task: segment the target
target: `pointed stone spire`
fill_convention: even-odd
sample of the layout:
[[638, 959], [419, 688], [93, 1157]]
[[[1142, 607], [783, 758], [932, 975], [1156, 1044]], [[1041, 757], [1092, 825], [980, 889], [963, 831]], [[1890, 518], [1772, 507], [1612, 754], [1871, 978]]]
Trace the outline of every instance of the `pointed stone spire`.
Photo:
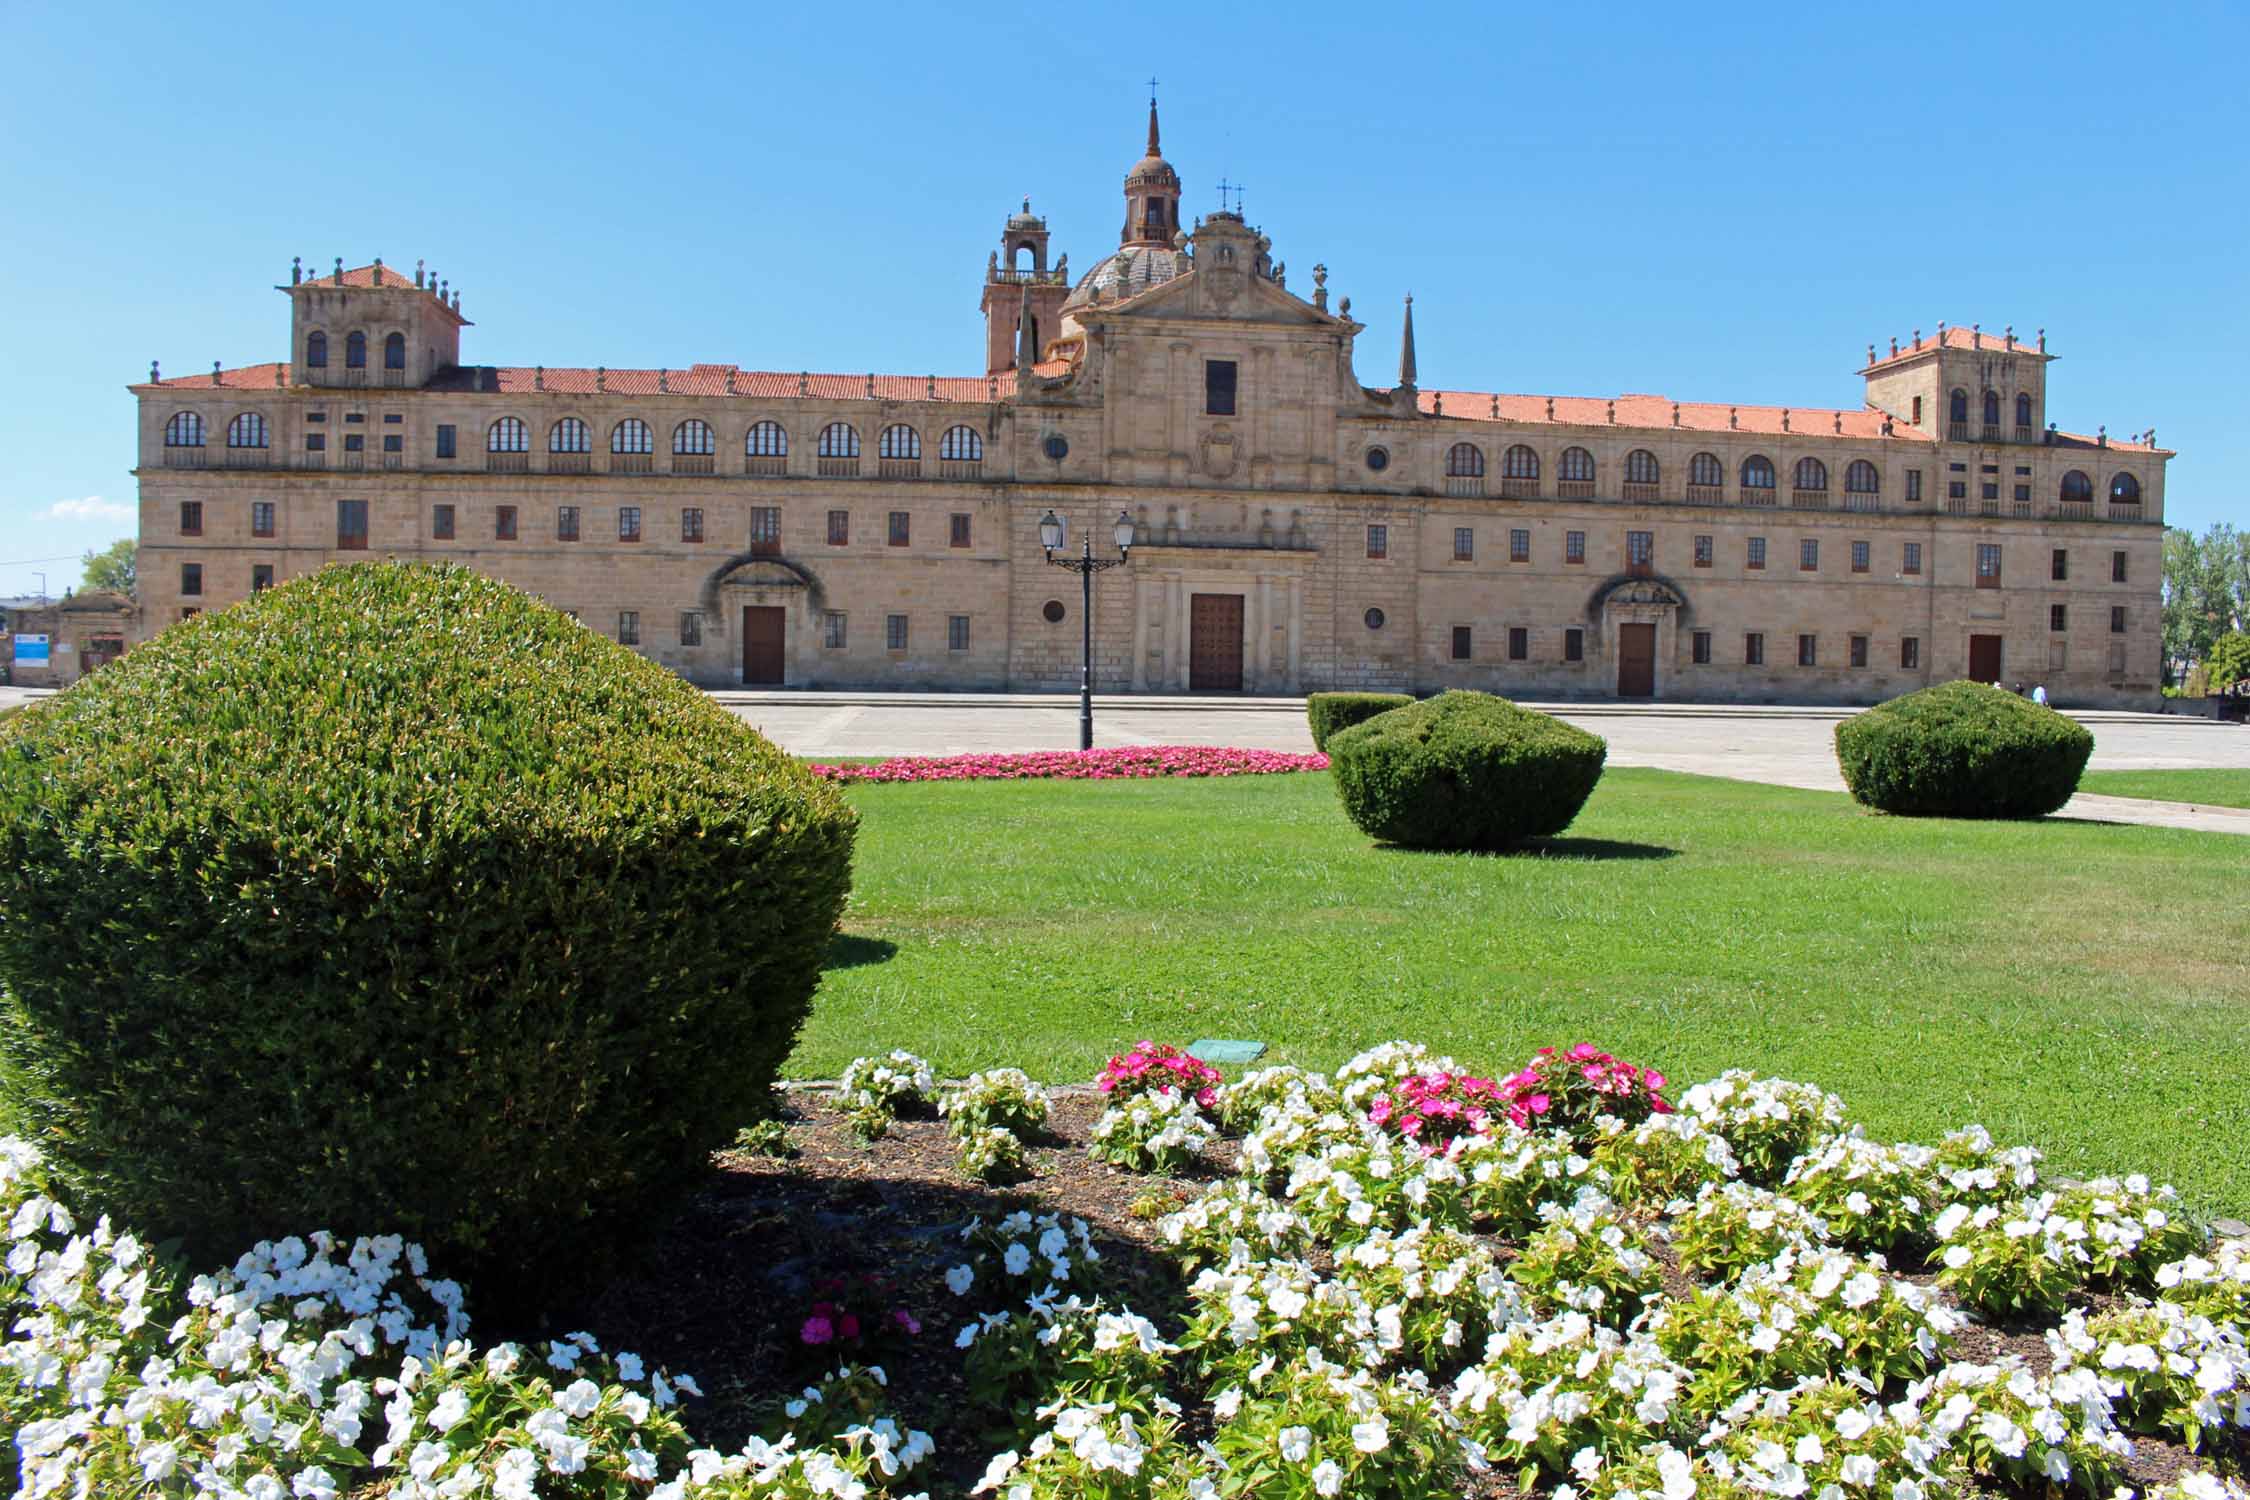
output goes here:
[[1150, 101], [1146, 154], [1151, 157], [1161, 157], [1157, 102], [1153, 90]]
[[1405, 296], [1405, 303], [1400, 360], [1399, 387], [1408, 392], [1415, 391], [1417, 382], [1417, 367], [1412, 308], [1412, 297], [1410, 293]]

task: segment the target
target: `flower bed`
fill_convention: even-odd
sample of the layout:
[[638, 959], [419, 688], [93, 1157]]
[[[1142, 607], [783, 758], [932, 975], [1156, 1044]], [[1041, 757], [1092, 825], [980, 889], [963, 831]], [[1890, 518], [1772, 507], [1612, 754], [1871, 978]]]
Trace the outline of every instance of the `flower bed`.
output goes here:
[[[12, 1243], [0, 1284], [13, 1340], [0, 1357], [0, 1408], [17, 1440], [24, 1494], [238, 1494], [260, 1500], [353, 1496], [696, 1500], [989, 1493], [1012, 1500], [1483, 1496], [1515, 1491], [1586, 1500], [1945, 1500], [1977, 1491], [2250, 1500], [2213, 1471], [2250, 1455], [2250, 1243], [2213, 1240], [2147, 1180], [2043, 1181], [2035, 1156], [1965, 1131], [1936, 1148], [1859, 1147], [1838, 1100], [1746, 1074], [1680, 1094], [1677, 1115], [1656, 1114], [1645, 1072], [1615, 1095], [1643, 1119], [1496, 1127], [1429, 1154], [1369, 1117], [1403, 1078], [1511, 1076], [1396, 1045], [1356, 1058], [1336, 1079], [1267, 1068], [1217, 1095], [1229, 1131], [1159, 1177], [1093, 1160], [1098, 1090], [1038, 1096], [1012, 1075], [953, 1090], [942, 1118], [897, 1117], [872, 1145], [853, 1132], [849, 1108], [811, 1110], [787, 1127], [795, 1157], [727, 1156], [705, 1195], [636, 1274], [553, 1324], [597, 1331], [473, 1347], [460, 1293], [397, 1240], [278, 1242], [192, 1282], [155, 1263], [141, 1241], [58, 1202], [31, 1148], [0, 1142], [0, 1218]], [[1001, 1195], [968, 1180], [954, 1155], [953, 1121], [1003, 1120], [1032, 1131], [1023, 1191]], [[1976, 1302], [2006, 1309], [1989, 1323], [1940, 1278], [1971, 1248]], [[704, 1376], [703, 1386], [613, 1347], [620, 1332]], [[1861, 1182], [1916, 1209], [1875, 1219], [1853, 1200]], [[1135, 1100], [1192, 1107], [1177, 1087]], [[1820, 1214], [1791, 1196], [1818, 1187]], [[915, 1077], [920, 1058], [880, 1062]]]
[[1208, 746], [1157, 746], [1068, 751], [976, 754], [941, 757], [895, 757], [871, 764], [813, 763], [808, 769], [833, 781], [887, 783], [941, 781], [1053, 779], [1146, 779], [1164, 777], [1220, 777], [1328, 770], [1327, 756]]

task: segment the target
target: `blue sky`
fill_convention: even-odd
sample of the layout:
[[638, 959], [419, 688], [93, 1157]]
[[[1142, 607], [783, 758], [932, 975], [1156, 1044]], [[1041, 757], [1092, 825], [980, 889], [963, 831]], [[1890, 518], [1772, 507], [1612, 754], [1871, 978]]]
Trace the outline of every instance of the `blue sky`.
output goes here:
[[133, 531], [133, 379], [282, 357], [288, 262], [429, 264], [463, 290], [469, 362], [976, 373], [982, 356], [977, 293], [1003, 217], [1028, 192], [1079, 268], [1116, 242], [1122, 176], [1141, 152], [1147, 77], [1160, 78], [1166, 148], [1194, 213], [1213, 208], [1224, 175], [1303, 288], [1318, 261], [1362, 321], [1361, 378], [1393, 378], [1401, 295], [1414, 292], [1423, 385], [1821, 406], [1856, 404], [1865, 345], [1943, 321], [2050, 333], [2050, 415], [2067, 429], [2159, 430], [2175, 523], [2250, 522], [2239, 354], [2250, 349], [2249, 9], [2238, 5], [2115, 7], [1247, 6], [439, 7], [14, 4], [1, 9], [0, 273], [12, 295], [0, 347], [0, 595], [76, 583], [78, 553]]

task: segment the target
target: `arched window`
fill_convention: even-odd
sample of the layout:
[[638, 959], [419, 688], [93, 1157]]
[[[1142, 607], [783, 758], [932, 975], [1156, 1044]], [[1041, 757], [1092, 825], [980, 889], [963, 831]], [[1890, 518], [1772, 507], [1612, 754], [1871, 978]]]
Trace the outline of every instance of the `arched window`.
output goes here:
[[1561, 455], [1558, 468], [1558, 479], [1567, 482], [1592, 482], [1595, 477], [1595, 463], [1590, 451], [1575, 446], [1566, 449]]
[[1997, 391], [1988, 389], [1983, 392], [1982, 405], [1982, 421], [1988, 426], [1998, 426], [2001, 418], [2001, 399]]
[[326, 368], [328, 361], [328, 339], [324, 332], [315, 331], [308, 336], [306, 346], [306, 356], [305, 361], [308, 368]]
[[2137, 479], [2129, 473], [2120, 472], [2112, 480], [2109, 497], [2112, 504], [2137, 505], [2141, 500], [2141, 488]]
[[1969, 419], [1969, 398], [1965, 389], [1956, 389], [1951, 393], [1949, 405], [1949, 421], [1956, 423], [1966, 423]]
[[233, 448], [263, 449], [269, 447], [269, 433], [267, 421], [260, 413], [246, 412], [233, 419], [228, 428], [228, 447]]
[[165, 447], [190, 447], [199, 448], [205, 445], [203, 417], [194, 412], [184, 411], [177, 413], [170, 418], [165, 429]]
[[2082, 471], [2072, 470], [2063, 475], [2060, 487], [2060, 500], [2066, 503], [2091, 503], [2094, 497], [2090, 477]]
[[565, 417], [554, 423], [550, 431], [549, 452], [559, 454], [585, 454], [590, 452], [590, 436], [585, 422], [575, 417]]
[[1511, 479], [1538, 479], [1540, 472], [1540, 461], [1536, 452], [1527, 445], [1517, 444], [1506, 449], [1503, 460], [1503, 477]]
[[1804, 491], [1825, 491], [1828, 486], [1828, 475], [1825, 465], [1816, 458], [1806, 457], [1799, 460], [1794, 469], [1793, 478], [1794, 489]]
[[708, 424], [698, 419], [689, 419], [679, 424], [675, 431], [672, 451], [677, 455], [711, 455], [715, 453], [715, 434]]
[[367, 362], [367, 339], [364, 332], [356, 330], [347, 335], [345, 364], [347, 369], [365, 369]]
[[893, 424], [883, 429], [879, 441], [879, 459], [918, 460], [921, 456], [921, 441], [917, 429], [905, 424]]
[[788, 450], [788, 441], [785, 429], [776, 421], [764, 420], [753, 425], [747, 432], [745, 440], [745, 455], [751, 457], [785, 457]]
[[1481, 478], [1485, 471], [1485, 461], [1481, 448], [1474, 444], [1463, 442], [1454, 445], [1447, 451], [1445, 472], [1448, 478]]
[[393, 332], [385, 337], [383, 369], [403, 371], [406, 367], [406, 345], [403, 333]]
[[1763, 455], [1753, 455], [1744, 460], [1740, 472], [1740, 482], [1744, 489], [1772, 489], [1776, 487], [1776, 473], [1771, 461]]
[[1690, 463], [1689, 483], [1694, 486], [1715, 488], [1724, 486], [1724, 475], [1723, 466], [1717, 456], [1708, 452], [1699, 452], [1692, 457]]
[[523, 453], [528, 451], [528, 433], [526, 425], [522, 419], [510, 416], [495, 420], [488, 429], [487, 449], [489, 453]]
[[630, 418], [619, 422], [612, 430], [611, 453], [622, 455], [645, 455], [653, 452], [653, 436], [648, 424], [638, 418]]
[[1870, 462], [1865, 460], [1854, 460], [1847, 468], [1845, 486], [1846, 492], [1858, 494], [1875, 494], [1880, 492], [1879, 470]]
[[1659, 483], [1660, 469], [1658, 458], [1651, 451], [1644, 449], [1635, 449], [1627, 455], [1625, 466], [1625, 479], [1627, 483], [1653, 485]]
[[2028, 428], [2033, 425], [2033, 403], [2029, 393], [2018, 393], [2015, 404], [2015, 422], [2018, 427]]
[[982, 437], [975, 429], [966, 425], [955, 425], [947, 430], [941, 438], [940, 459], [950, 461], [982, 461]]
[[860, 440], [855, 428], [844, 421], [828, 424], [821, 432], [818, 443], [817, 456], [823, 458], [857, 458], [860, 454]]

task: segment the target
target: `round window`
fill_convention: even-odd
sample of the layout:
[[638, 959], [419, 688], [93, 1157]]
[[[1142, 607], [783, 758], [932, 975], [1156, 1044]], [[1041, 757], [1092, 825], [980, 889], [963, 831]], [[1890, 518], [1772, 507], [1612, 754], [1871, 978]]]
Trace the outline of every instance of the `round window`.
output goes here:
[[1065, 617], [1065, 607], [1060, 600], [1048, 600], [1042, 608], [1042, 616], [1049, 623], [1060, 623]]
[[1384, 626], [1386, 619], [1384, 612], [1379, 608], [1371, 607], [1366, 610], [1363, 618], [1367, 628], [1371, 630], [1379, 630]]
[[1043, 450], [1049, 459], [1058, 462], [1066, 458], [1069, 452], [1068, 440], [1061, 433], [1053, 433], [1046, 437], [1043, 444]]
[[1390, 458], [1387, 449], [1379, 446], [1368, 449], [1365, 455], [1366, 467], [1371, 471], [1379, 472], [1387, 468]]

